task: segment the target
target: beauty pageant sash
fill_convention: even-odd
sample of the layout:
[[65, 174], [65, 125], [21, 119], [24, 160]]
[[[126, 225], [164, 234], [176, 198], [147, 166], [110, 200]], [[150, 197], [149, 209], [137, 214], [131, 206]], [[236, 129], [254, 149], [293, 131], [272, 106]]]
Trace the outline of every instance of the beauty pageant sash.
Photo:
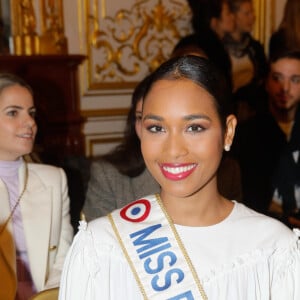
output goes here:
[[143, 295], [144, 299], [163, 300], [194, 300], [207, 299], [196, 273], [174, 226], [165, 212], [158, 195], [152, 195], [133, 202], [121, 209], [115, 211], [108, 215], [110, 221], [123, 251], [128, 261]]

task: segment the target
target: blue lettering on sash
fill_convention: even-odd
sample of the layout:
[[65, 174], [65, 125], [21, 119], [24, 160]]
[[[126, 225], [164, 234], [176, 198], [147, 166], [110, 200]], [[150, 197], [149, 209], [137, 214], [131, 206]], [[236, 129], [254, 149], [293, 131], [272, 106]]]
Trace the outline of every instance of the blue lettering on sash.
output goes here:
[[165, 250], [171, 247], [171, 245], [172, 244], [168, 243], [166, 244], [165, 244], [161, 246], [154, 249], [151, 249], [151, 250], [140, 255], [139, 254], [140, 259], [142, 259], [154, 254], [163, 251], [161, 250]]
[[191, 292], [192, 291], [187, 291], [189, 292], [186, 292], [171, 298], [166, 299], [169, 300], [179, 300], [183, 299], [190, 300], [194, 300], [194, 298]]
[[[138, 237], [137, 239], [133, 241], [134, 246], [138, 246], [143, 245], [145, 246], [140, 248], [136, 250], [138, 254], [139, 253], [143, 252], [149, 249], [151, 249], [155, 246], [160, 245], [168, 241], [167, 237], [158, 238], [154, 239], [144, 239], [148, 236], [161, 227], [161, 224], [157, 224], [146, 228], [136, 232], [130, 234], [130, 238]], [[151, 255], [151, 254], [152, 253], [148, 254]], [[139, 258], [144, 258], [142, 257], [141, 257]]]
[[158, 282], [159, 278], [160, 280], [159, 275], [155, 275], [151, 281], [151, 284], [154, 290], [158, 291], [162, 291], [168, 289], [171, 285], [172, 284], [171, 279], [171, 275], [174, 273], [178, 275], [176, 281], [178, 283], [179, 283], [184, 279], [184, 275], [183, 271], [177, 268], [175, 268], [167, 271], [165, 275], [165, 283], [163, 286], [159, 286]]
[[[168, 238], [169, 237], [148, 238], [154, 231], [158, 230], [163, 226], [160, 224], [156, 224], [132, 233], [129, 235], [132, 240], [133, 244], [136, 248], [136, 251], [139, 256], [140, 260], [144, 259], [144, 269], [147, 274], [155, 274], [151, 280], [151, 285], [154, 291], [163, 291], [167, 289], [172, 285], [172, 281], [176, 281], [178, 285], [183, 280], [185, 276], [183, 271], [178, 268], [170, 268], [175, 265], [177, 258], [176, 254], [174, 252], [165, 250], [172, 248]], [[183, 299], [190, 300], [194, 299], [191, 291], [189, 291], [169, 299], [172, 300], [178, 300]], [[160, 253], [154, 260], [151, 256]], [[168, 267], [168, 271], [163, 272]]]
[[144, 263], [144, 268], [148, 274], [155, 274], [163, 270], [164, 266], [164, 258], [167, 257], [165, 258], [169, 257], [170, 259], [170, 261], [168, 265], [171, 266], [175, 264], [177, 260], [177, 259], [176, 255], [172, 252], [171, 251], [167, 251], [162, 253], [157, 257], [157, 268], [151, 268], [150, 265], [151, 261], [152, 263], [152, 259], [151, 258], [147, 258]]

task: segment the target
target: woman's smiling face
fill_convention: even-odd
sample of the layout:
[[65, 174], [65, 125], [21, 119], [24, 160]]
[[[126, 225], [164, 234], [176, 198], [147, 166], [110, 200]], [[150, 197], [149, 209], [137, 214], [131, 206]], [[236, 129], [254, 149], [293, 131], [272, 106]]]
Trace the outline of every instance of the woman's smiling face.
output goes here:
[[37, 126], [34, 118], [36, 113], [36, 109], [34, 105], [32, 95], [28, 89], [17, 84], [3, 88], [0, 94], [0, 160], [15, 160], [22, 156], [31, 152], [33, 147], [35, 138], [37, 131]]
[[222, 155], [224, 143], [224, 132], [215, 105], [213, 97], [203, 88], [191, 81], [186, 79], [174, 80], [163, 80], [156, 81], [144, 100], [141, 135], [141, 142], [142, 150], [145, 162], [149, 170], [159, 183], [165, 193], [171, 194], [176, 197], [187, 197], [210, 185], [211, 182], [215, 181], [217, 171]]

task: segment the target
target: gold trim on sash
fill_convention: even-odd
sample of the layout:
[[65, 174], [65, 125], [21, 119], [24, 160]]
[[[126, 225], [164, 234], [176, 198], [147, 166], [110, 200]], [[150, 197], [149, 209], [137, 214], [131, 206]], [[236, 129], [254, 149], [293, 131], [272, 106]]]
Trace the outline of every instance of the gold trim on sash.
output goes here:
[[[207, 297], [199, 279], [195, 269], [187, 252], [175, 227], [171, 219], [167, 213], [164, 207], [159, 194], [155, 195], [156, 200], [170, 227], [173, 232], [175, 238], [177, 243], [190, 270], [200, 294], [203, 300], [208, 300], [208, 297]], [[146, 291], [138, 275], [135, 267], [133, 262], [130, 257], [125, 245], [124, 244], [116, 225], [113, 218], [112, 214], [109, 214], [108, 217], [118, 241], [125, 256], [129, 264], [135, 278], [143, 296], [144, 300], [150, 299], [147, 297]]]
[[144, 300], [148, 300], [145, 290], [140, 280], [133, 263], [130, 257], [122, 240], [114, 221], [111, 214], [108, 214], [109, 221], [111, 222], [112, 227], [120, 245], [123, 252], [128, 262], [136, 280], [139, 287], [143, 296]]
[[177, 242], [183, 254], [188, 265], [191, 270], [193, 276], [197, 286], [203, 299], [204, 300], [208, 300], [208, 297], [207, 297], [203, 288], [202, 284], [201, 284], [195, 269], [188, 254], [182, 241], [172, 221], [164, 207], [159, 194], [156, 194], [155, 196], [160, 207], [168, 221], [169, 224], [173, 232]]

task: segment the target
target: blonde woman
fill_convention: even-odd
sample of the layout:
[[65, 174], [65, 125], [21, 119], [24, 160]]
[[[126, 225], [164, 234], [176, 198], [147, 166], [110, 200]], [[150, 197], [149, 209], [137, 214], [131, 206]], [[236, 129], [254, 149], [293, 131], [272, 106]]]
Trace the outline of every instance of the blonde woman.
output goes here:
[[37, 163], [26, 163], [22, 156], [31, 153], [34, 143], [37, 130], [35, 119], [36, 109], [34, 105], [32, 89], [21, 79], [11, 74], [0, 74], [0, 208], [0, 299], [11, 300], [27, 300], [33, 293], [52, 287], [58, 286], [62, 267], [66, 253], [71, 243], [73, 234], [72, 227], [70, 223], [68, 191], [65, 174], [62, 169]]

